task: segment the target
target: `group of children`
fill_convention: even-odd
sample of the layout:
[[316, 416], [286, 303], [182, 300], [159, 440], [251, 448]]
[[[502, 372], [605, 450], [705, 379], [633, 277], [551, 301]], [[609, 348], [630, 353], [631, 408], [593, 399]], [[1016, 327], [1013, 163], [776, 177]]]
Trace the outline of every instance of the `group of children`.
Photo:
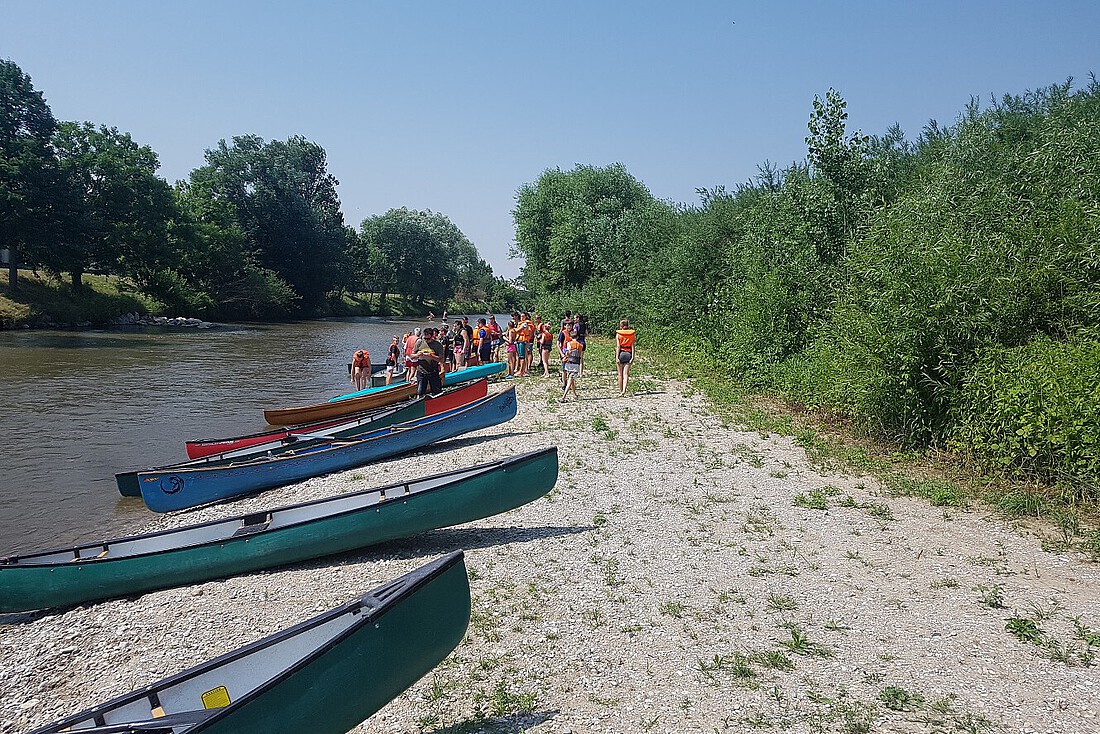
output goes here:
[[[493, 314], [477, 319], [476, 325], [470, 325], [469, 317], [455, 318], [452, 329], [445, 321], [439, 329], [431, 328], [431, 341], [442, 347], [442, 358], [436, 358], [425, 350], [428, 329], [416, 328], [399, 339], [395, 334], [388, 350], [386, 364], [386, 385], [396, 378], [411, 381], [416, 378], [422, 354], [443, 373], [494, 361], [507, 364], [506, 379], [527, 376], [541, 367], [544, 378], [550, 378], [549, 361], [556, 337], [562, 368], [563, 402], [571, 391], [577, 399], [576, 380], [583, 375], [585, 350], [589, 324], [586, 316], [566, 311], [556, 331], [537, 314], [513, 312], [506, 328], [501, 328]], [[625, 397], [634, 353], [636, 334], [624, 318], [616, 332], [616, 360], [620, 395]], [[370, 386], [371, 362], [367, 350], [359, 350], [353, 355], [352, 380], [357, 390]], [[538, 365], [533, 363], [536, 352], [540, 357]]]

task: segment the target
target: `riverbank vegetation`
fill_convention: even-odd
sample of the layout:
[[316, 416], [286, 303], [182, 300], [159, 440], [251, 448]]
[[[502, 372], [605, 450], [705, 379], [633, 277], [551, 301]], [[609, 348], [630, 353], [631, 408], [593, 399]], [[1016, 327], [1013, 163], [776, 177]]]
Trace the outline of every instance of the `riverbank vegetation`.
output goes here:
[[1061, 496], [1094, 501], [1100, 470], [1100, 86], [1094, 78], [1077, 90], [1070, 83], [981, 103], [974, 99], [950, 126], [930, 122], [914, 140], [895, 127], [878, 136], [848, 132], [846, 103], [834, 90], [812, 102], [806, 159], [783, 168], [764, 162], [756, 178], [733, 189], [700, 189], [700, 204], [684, 207], [656, 200], [622, 165], [551, 170], [520, 189], [515, 212], [518, 253], [526, 258], [524, 279], [544, 313], [579, 307], [599, 330], [610, 333], [621, 316], [640, 323], [642, 339], [675, 355], [689, 373], [709, 378], [718, 391], [746, 389], [782, 397], [791, 405], [837, 417], [858, 432], [910, 447], [945, 449], [982, 471], [1057, 488]]
[[[117, 129], [87, 122], [56, 121], [42, 94], [14, 62], [0, 59], [0, 250], [6, 250], [11, 319], [42, 308], [38, 278], [20, 283], [20, 267], [70, 283], [70, 295], [55, 287], [56, 302], [46, 305], [46, 313], [96, 301], [86, 290], [87, 273], [116, 279], [139, 299], [152, 299], [174, 314], [226, 320], [301, 317], [343, 313], [377, 295], [375, 313], [390, 314], [394, 300], [409, 303], [420, 313], [449, 304], [452, 310], [510, 307], [516, 296], [515, 286], [494, 274], [466, 236], [444, 214], [400, 208], [364, 221], [359, 232], [344, 223], [334, 177], [328, 173], [324, 148], [300, 136], [268, 142], [254, 135], [239, 135], [204, 152], [206, 163], [173, 186], [157, 176], [157, 153]], [[102, 321], [98, 306], [67, 321]]]

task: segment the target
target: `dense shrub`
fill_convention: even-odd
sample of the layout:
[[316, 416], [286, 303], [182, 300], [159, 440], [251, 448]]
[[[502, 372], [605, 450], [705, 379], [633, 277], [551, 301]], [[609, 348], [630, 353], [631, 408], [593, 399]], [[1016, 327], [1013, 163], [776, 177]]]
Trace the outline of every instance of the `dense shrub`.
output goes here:
[[1100, 341], [1093, 339], [1074, 339], [1064, 342], [1042, 337], [1026, 345], [1009, 348], [997, 347], [985, 351], [963, 382], [951, 432], [954, 446], [974, 456], [985, 465], [1001, 469], [1012, 469], [1047, 480], [1095, 478], [1100, 475]]

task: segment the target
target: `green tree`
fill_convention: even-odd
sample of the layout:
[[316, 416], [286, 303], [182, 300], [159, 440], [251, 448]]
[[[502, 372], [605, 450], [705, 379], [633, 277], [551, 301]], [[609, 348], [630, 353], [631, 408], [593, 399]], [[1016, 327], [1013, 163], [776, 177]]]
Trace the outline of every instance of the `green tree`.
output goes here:
[[143, 291], [155, 295], [156, 274], [179, 260], [169, 236], [170, 222], [178, 216], [171, 187], [155, 173], [159, 166], [157, 155], [150, 147], [136, 144], [129, 134], [120, 132], [117, 128], [97, 127], [90, 123], [63, 122], [53, 139], [62, 175], [65, 206], [61, 216], [61, 235], [42, 252], [42, 263], [54, 271], [71, 273], [73, 286], [80, 288], [82, 274], [91, 267], [131, 278]]
[[17, 287], [17, 268], [25, 252], [42, 246], [49, 241], [56, 203], [51, 194], [57, 184], [57, 172], [51, 142], [57, 124], [41, 92], [34, 89], [30, 78], [11, 60], [0, 59], [0, 248], [9, 249], [9, 288], [14, 292]]
[[582, 286], [592, 277], [625, 275], [631, 263], [644, 263], [648, 252], [638, 251], [630, 234], [637, 231], [637, 220], [647, 218], [656, 204], [652, 194], [619, 163], [603, 168], [581, 165], [568, 172], [555, 169], [545, 171], [535, 183], [522, 186], [517, 195], [517, 204], [513, 212], [516, 225], [516, 253], [525, 257], [524, 280], [539, 293], [551, 293]]
[[[384, 255], [388, 267], [375, 271], [390, 277], [382, 293], [391, 292], [402, 294], [420, 305], [427, 299], [444, 301], [453, 295], [461, 277], [473, 278], [481, 267], [489, 268], [477, 255], [476, 249], [459, 229], [444, 214], [400, 208], [366, 219], [361, 224], [360, 237], [364, 251], [369, 255], [376, 250]], [[377, 279], [370, 282], [377, 287]]]
[[190, 179], [197, 193], [214, 197], [231, 205], [236, 224], [246, 239], [249, 249], [258, 256], [261, 266], [271, 270], [295, 289], [305, 310], [316, 311], [340, 280], [346, 242], [345, 227], [336, 190], [337, 180], [328, 173], [325, 151], [318, 145], [298, 136], [282, 141], [266, 142], [257, 135], [234, 137], [231, 144], [221, 140], [215, 149], [205, 151], [206, 165], [192, 172]]

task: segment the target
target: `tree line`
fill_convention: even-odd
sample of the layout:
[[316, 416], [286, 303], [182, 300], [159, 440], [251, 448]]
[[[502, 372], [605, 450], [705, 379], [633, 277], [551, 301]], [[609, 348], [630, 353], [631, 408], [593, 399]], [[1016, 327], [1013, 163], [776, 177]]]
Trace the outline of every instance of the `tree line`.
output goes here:
[[385, 313], [387, 296], [398, 295], [416, 304], [453, 300], [463, 304], [508, 305], [515, 299], [515, 286], [494, 274], [472, 243], [443, 213], [400, 208], [364, 220], [358, 231], [346, 226], [324, 148], [300, 136], [270, 142], [253, 135], [239, 136], [205, 151], [205, 164], [173, 186], [157, 176], [157, 153], [116, 128], [85, 122], [56, 121], [43, 95], [13, 61], [0, 59], [0, 247], [9, 250], [9, 288], [18, 289], [18, 267], [40, 269], [68, 280], [79, 290], [87, 272], [118, 276], [179, 314], [219, 318], [271, 318], [329, 313], [346, 294], [370, 294], [378, 299], [376, 310]]
[[660, 343], [680, 354], [686, 365], [848, 416], [865, 430], [913, 445], [949, 446], [989, 467], [1056, 484], [1095, 497], [1100, 468], [1100, 85], [1094, 77], [1080, 90], [1067, 83], [983, 103], [974, 99], [948, 127], [932, 121], [911, 141], [897, 125], [879, 136], [848, 132], [846, 101], [832, 89], [812, 102], [805, 159], [782, 168], [766, 162], [753, 179], [732, 189], [700, 189], [700, 202], [690, 207], [659, 201], [621, 165], [549, 170], [520, 189], [515, 209], [516, 251], [527, 259], [522, 277], [546, 312], [580, 307], [598, 328], [610, 331], [621, 316], [639, 323], [641, 343]]

